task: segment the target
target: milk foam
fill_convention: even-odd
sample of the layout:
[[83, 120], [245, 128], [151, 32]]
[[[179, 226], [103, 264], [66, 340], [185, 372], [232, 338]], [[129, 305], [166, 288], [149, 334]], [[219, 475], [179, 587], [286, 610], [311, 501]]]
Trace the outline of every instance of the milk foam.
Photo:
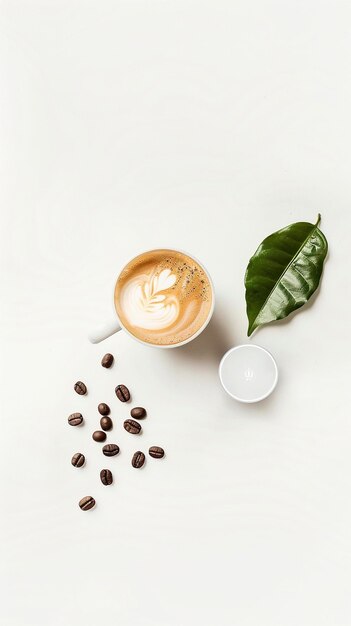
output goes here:
[[178, 317], [179, 313], [179, 302], [177, 296], [169, 292], [170, 288], [175, 284], [177, 277], [168, 269], [164, 269], [158, 274], [156, 270], [149, 275], [141, 274], [133, 277], [129, 280], [127, 280], [120, 293], [120, 304], [128, 320], [130, 325], [149, 330], [162, 330], [174, 324]]
[[129, 332], [142, 341], [155, 345], [174, 345], [183, 342], [198, 332], [208, 319], [212, 304], [212, 287], [204, 269], [193, 259], [184, 253], [166, 249], [160, 249], [144, 253], [133, 259], [121, 272], [115, 287], [115, 306], [120, 321]]

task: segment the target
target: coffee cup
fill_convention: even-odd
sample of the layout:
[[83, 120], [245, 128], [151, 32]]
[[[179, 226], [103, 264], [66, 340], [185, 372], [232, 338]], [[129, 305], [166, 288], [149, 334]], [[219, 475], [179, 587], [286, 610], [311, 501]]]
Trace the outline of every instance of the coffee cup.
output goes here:
[[185, 252], [163, 248], [144, 252], [130, 260], [121, 271], [115, 283], [113, 297], [113, 313], [110, 319], [90, 333], [89, 338], [92, 343], [98, 343], [121, 330], [143, 344], [161, 348], [171, 348], [183, 346], [196, 338], [207, 326], [213, 314], [215, 300], [213, 283], [207, 271], [199, 261]]

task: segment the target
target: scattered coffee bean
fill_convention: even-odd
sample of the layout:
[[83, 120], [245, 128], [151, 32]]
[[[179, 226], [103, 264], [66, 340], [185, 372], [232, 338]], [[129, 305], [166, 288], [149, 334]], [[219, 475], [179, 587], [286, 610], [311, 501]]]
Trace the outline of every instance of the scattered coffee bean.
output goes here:
[[77, 394], [81, 395], [85, 395], [87, 393], [87, 389], [86, 385], [82, 382], [81, 381], [77, 381], [74, 386], [74, 390], [75, 390]]
[[140, 433], [142, 429], [141, 425], [137, 422], [131, 419], [126, 419], [128, 420], [125, 420], [123, 425], [126, 431], [132, 434], [138, 434]]
[[102, 431], [95, 431], [92, 436], [93, 439], [97, 442], [102, 442], [106, 440], [106, 433]]
[[164, 455], [165, 454], [163, 448], [162, 448], [158, 446], [153, 446], [149, 448], [149, 455], [154, 458], [162, 458]]
[[76, 467], [81, 467], [84, 465], [85, 461], [85, 457], [84, 455], [80, 453], [75, 453], [77, 454], [74, 454], [71, 460], [72, 465]]
[[125, 385], [118, 385], [115, 389], [115, 391], [116, 395], [121, 402], [126, 402], [130, 400], [130, 393], [128, 389]]
[[145, 460], [145, 456], [143, 452], [139, 451], [138, 451], [134, 453], [131, 463], [134, 468], [141, 468], [144, 464]]
[[98, 406], [98, 410], [100, 414], [104, 416], [109, 415], [110, 411], [110, 407], [105, 403], [100, 403]]
[[146, 412], [145, 408], [141, 407], [135, 407], [130, 410], [131, 417], [138, 419], [142, 419], [146, 416]]
[[91, 496], [84, 496], [79, 502], [79, 507], [84, 511], [88, 510], [94, 507], [96, 503], [94, 498]]
[[107, 445], [103, 446], [102, 451], [104, 455], [109, 457], [117, 455], [119, 452], [119, 446], [116, 444], [105, 444]]
[[68, 418], [68, 423], [72, 426], [76, 426], [81, 425], [83, 421], [83, 417], [81, 413], [76, 412], [76, 413], [71, 414]]
[[100, 419], [100, 425], [103, 431], [109, 431], [112, 427], [113, 425], [112, 421], [110, 417], [105, 416]]
[[108, 353], [104, 355], [101, 361], [101, 365], [106, 368], [110, 368], [112, 366], [114, 359], [113, 355], [109, 353]]
[[101, 469], [100, 476], [101, 482], [105, 485], [111, 485], [113, 481], [113, 479], [112, 472], [108, 469], [103, 469], [102, 471]]

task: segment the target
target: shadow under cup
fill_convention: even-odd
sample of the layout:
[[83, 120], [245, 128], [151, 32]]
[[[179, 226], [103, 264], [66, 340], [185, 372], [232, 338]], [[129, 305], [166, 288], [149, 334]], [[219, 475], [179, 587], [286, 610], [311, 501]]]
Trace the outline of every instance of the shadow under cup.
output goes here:
[[167, 348], [184, 345], [200, 334], [210, 321], [214, 307], [214, 291], [211, 279], [201, 263], [186, 253], [170, 249], [158, 249], [145, 252], [132, 259], [122, 270], [116, 282], [114, 294], [114, 304], [121, 326], [137, 340], [150, 345]]

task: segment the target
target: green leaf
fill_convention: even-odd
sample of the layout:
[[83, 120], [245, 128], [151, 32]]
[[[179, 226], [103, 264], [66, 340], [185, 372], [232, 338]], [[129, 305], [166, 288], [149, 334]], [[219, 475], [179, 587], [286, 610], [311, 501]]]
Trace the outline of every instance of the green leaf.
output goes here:
[[249, 337], [258, 326], [283, 318], [305, 304], [318, 287], [328, 247], [327, 240], [318, 227], [321, 219], [319, 214], [315, 225], [305, 222], [294, 223], [272, 234], [264, 239], [250, 260], [245, 275], [247, 314], [249, 322], [248, 331]]

